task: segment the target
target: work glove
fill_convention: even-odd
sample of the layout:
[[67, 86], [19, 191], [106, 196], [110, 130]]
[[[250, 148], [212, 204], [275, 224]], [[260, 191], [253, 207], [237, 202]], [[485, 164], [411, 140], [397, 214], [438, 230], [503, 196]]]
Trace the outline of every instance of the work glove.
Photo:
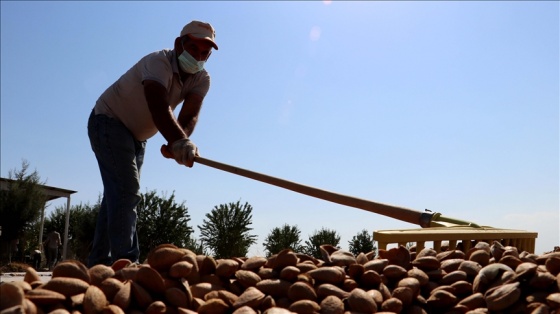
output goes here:
[[174, 142], [171, 146], [171, 151], [176, 162], [180, 164], [184, 165], [188, 167], [192, 167], [193, 165], [195, 156], [199, 156], [198, 149], [188, 138], [183, 138], [185, 139], [180, 139]]

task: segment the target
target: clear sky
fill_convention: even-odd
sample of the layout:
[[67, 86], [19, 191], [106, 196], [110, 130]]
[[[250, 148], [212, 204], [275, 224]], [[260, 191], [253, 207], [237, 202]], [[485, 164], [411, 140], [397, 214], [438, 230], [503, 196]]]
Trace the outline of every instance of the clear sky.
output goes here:
[[[198, 123], [192, 138], [204, 158], [342, 194], [423, 211], [429, 209], [450, 217], [472, 221], [481, 225], [539, 232], [536, 253], [549, 251], [559, 244], [559, 1], [459, 1], [275, 2], [195, 1], [51, 2], [1, 1], [1, 177], [7, 177], [10, 170], [19, 169], [24, 158], [48, 185], [78, 191], [72, 197], [72, 204], [95, 203], [103, 187], [86, 131], [87, 118], [99, 95], [142, 56], [163, 48], [171, 48], [182, 27], [192, 19], [207, 21], [214, 25], [219, 49], [213, 53], [206, 66], [213, 80]], [[165, 140], [158, 134], [149, 140], [142, 175], [142, 192], [172, 193], [188, 207], [196, 238], [205, 215], [217, 205], [239, 201], [253, 205], [253, 233], [258, 236], [258, 244], [250, 248], [249, 255], [264, 255], [262, 244], [271, 229], [287, 224], [300, 227], [302, 241], [322, 228], [335, 229], [341, 236], [341, 248], [348, 249], [348, 241], [361, 230], [406, 229], [419, 227], [399, 220], [318, 199], [201, 165], [188, 169], [162, 157], [158, 150]], [[65, 205], [65, 200], [51, 201], [48, 210]]]

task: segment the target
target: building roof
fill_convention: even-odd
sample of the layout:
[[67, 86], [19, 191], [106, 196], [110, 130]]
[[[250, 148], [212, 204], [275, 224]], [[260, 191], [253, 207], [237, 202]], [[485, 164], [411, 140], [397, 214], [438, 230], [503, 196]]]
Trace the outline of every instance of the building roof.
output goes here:
[[[70, 190], [44, 185], [38, 185], [41, 186], [43, 190], [47, 197], [47, 201], [49, 201], [62, 197], [68, 197], [72, 194], [76, 193], [77, 191]], [[16, 180], [5, 178], [0, 178], [0, 189], [3, 190], [8, 190], [10, 184], [16, 181]]]

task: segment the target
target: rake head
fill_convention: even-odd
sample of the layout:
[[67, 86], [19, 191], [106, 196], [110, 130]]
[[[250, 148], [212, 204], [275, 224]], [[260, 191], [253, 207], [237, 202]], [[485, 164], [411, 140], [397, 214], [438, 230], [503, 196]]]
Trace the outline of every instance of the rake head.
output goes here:
[[427, 244], [431, 243], [435, 251], [439, 252], [447, 250], [454, 250], [458, 249], [466, 253], [478, 242], [482, 241], [491, 244], [495, 241], [501, 242], [503, 246], [516, 246], [519, 252], [526, 251], [533, 254], [535, 250], [535, 244], [538, 233], [521, 230], [504, 229], [488, 227], [453, 226], [442, 227], [393, 230], [377, 230], [373, 232], [373, 238], [378, 244], [378, 249], [387, 249], [388, 245], [393, 244], [405, 246], [410, 243], [414, 243], [417, 252], [425, 248]]

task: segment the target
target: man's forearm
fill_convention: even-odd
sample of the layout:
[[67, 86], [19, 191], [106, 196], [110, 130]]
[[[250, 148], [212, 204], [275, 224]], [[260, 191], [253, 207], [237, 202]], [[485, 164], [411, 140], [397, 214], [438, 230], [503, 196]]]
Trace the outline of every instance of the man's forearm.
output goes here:
[[178, 118], [178, 122], [182, 127], [187, 136], [190, 136], [193, 132], [198, 121], [199, 112], [202, 105], [203, 98], [197, 94], [191, 94], [193, 93], [187, 95], [183, 104], [180, 112]]
[[183, 125], [183, 130], [186, 134], [189, 138], [190, 137], [194, 130], [197, 123], [197, 119], [196, 118], [192, 118], [194, 119], [191, 119], [184, 124]]
[[157, 83], [147, 83], [144, 88], [146, 100], [154, 123], [162, 135], [168, 142], [170, 144], [178, 140], [186, 137], [186, 135], [181, 127], [176, 120], [170, 107], [167, 92], [164, 87]]
[[183, 130], [174, 118], [173, 114], [169, 108], [165, 112], [161, 112], [161, 105], [160, 105], [150, 111], [152, 112], [152, 117], [156, 126], [162, 135], [168, 142], [170, 144], [186, 136]]

